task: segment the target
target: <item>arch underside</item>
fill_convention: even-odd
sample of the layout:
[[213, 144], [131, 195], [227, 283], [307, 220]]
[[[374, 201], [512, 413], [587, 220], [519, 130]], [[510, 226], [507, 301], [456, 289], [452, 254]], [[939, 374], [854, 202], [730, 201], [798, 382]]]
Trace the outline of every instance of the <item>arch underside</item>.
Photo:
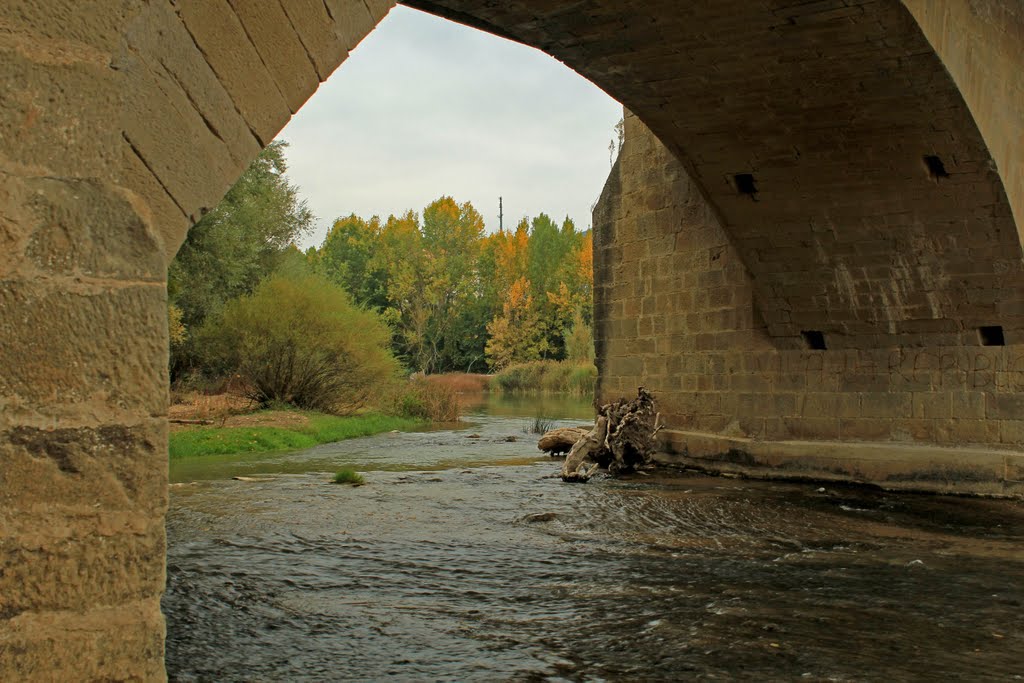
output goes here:
[[[897, 1], [727, 2], [645, 3], [641, 13], [629, 2], [530, 2], [414, 1], [406, 3], [484, 28], [548, 51], [625, 103], [680, 161], [712, 207], [752, 278], [757, 308], [774, 347], [803, 348], [802, 330], [825, 332], [833, 349], [913, 345], [927, 332], [930, 344], [975, 344], [979, 326], [1002, 325], [1008, 341], [1017, 341], [1024, 324], [1024, 295], [1020, 240], [997, 168], [956, 84], [908, 10]], [[740, 192], [736, 177], [748, 176], [757, 193]], [[941, 169], [928, 169], [926, 156], [941, 161]]]

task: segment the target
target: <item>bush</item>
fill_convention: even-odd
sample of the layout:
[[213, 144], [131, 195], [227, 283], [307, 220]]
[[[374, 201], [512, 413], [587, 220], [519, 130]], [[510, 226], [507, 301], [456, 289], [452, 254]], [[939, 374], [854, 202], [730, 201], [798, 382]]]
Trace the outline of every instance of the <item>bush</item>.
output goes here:
[[365, 483], [363, 476], [354, 470], [349, 468], [344, 468], [336, 473], [333, 479], [333, 483], [338, 484], [350, 484], [355, 486], [359, 486]]
[[251, 397], [264, 406], [279, 401], [299, 407], [343, 414], [364, 406], [375, 392], [395, 380], [399, 366], [389, 350], [390, 331], [375, 313], [357, 308], [344, 290], [315, 275], [273, 276], [260, 284], [251, 296], [244, 296], [227, 303], [221, 315], [203, 325], [200, 337], [211, 365], [238, 375], [243, 379]]
[[459, 403], [456, 391], [449, 384], [433, 382], [421, 376], [413, 379], [405, 386], [399, 389], [394, 399], [394, 412], [400, 416], [437, 422], [454, 422], [459, 420]]
[[595, 389], [597, 374], [596, 367], [589, 363], [580, 364], [564, 361], [534, 361], [510, 366], [493, 376], [492, 388], [499, 391], [511, 393], [526, 391], [542, 391], [580, 395], [592, 395]]

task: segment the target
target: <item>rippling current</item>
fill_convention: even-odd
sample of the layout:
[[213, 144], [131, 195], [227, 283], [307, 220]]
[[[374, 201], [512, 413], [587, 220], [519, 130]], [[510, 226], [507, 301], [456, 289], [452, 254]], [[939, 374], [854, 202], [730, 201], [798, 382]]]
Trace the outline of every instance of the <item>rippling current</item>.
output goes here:
[[[768, 483], [670, 473], [568, 486], [555, 477], [559, 463], [539, 457], [522, 419], [483, 417], [468, 429], [373, 437], [261, 460], [236, 460], [232, 466], [255, 482], [218, 478], [174, 484], [168, 523], [167, 666], [172, 681], [642, 681], [704, 679], [790, 680], [1014, 680], [1024, 675], [1024, 506], [1020, 502], [910, 495], [814, 484]], [[358, 488], [330, 485], [328, 472], [348, 463], [364, 471], [368, 484]], [[232, 471], [222, 463], [215, 470], [222, 478]]]

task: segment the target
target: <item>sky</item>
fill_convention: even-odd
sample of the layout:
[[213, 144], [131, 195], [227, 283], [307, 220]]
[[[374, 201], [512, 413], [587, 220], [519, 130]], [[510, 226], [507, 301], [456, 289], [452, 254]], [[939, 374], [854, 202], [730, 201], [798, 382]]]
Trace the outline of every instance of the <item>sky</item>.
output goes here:
[[316, 228], [299, 246], [319, 246], [334, 219], [354, 213], [364, 217], [398, 215], [409, 209], [419, 212], [432, 201], [446, 194], [461, 203], [469, 200], [483, 217], [487, 231], [498, 230], [498, 196], [504, 197], [504, 227], [514, 227], [520, 218], [544, 212], [559, 222], [568, 215], [580, 230], [591, 227], [590, 208], [597, 199], [610, 169], [609, 148], [622, 106], [566, 66], [537, 50], [400, 5], [360, 44], [277, 136], [287, 141], [288, 177], [316, 216]]

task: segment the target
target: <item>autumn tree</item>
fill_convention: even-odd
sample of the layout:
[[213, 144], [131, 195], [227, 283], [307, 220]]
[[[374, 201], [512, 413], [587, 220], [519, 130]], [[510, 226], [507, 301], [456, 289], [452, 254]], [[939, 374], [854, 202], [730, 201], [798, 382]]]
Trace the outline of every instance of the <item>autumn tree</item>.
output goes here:
[[545, 342], [531, 291], [531, 284], [525, 277], [521, 277], [513, 283], [503, 304], [501, 314], [495, 317], [487, 326], [489, 337], [486, 348], [488, 362], [493, 369], [501, 369], [511, 364], [535, 360], [541, 357], [543, 346]]

